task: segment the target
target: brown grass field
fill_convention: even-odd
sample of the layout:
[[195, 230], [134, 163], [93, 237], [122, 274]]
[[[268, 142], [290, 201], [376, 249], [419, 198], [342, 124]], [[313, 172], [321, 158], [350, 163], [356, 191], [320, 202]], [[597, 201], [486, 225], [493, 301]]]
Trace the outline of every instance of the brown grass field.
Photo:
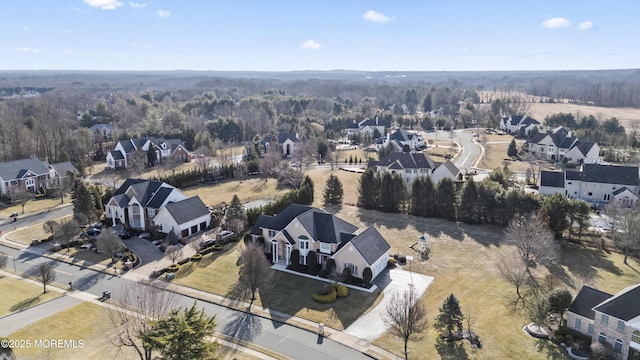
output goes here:
[[584, 116], [593, 115], [596, 119], [603, 120], [615, 117], [619, 120], [622, 125], [626, 128], [627, 132], [631, 132], [631, 122], [640, 120], [640, 109], [636, 108], [610, 108], [564, 103], [530, 103], [530, 108], [528, 112], [529, 115], [543, 123], [545, 117], [560, 112], [573, 114], [578, 120]]
[[[6, 276], [0, 276], [0, 284], [3, 294], [0, 298], [0, 317], [4, 316], [11, 313], [24, 310], [60, 296], [60, 293], [53, 291], [49, 291], [43, 294], [43, 287], [28, 283], [24, 281]], [[11, 266], [11, 260], [7, 266], [7, 271]]]

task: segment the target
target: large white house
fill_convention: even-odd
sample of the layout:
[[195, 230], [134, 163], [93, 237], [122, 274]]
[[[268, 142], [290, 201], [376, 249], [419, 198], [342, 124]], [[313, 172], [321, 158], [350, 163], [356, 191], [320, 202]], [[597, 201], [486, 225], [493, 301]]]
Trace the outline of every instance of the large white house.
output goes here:
[[619, 359], [634, 360], [640, 359], [640, 284], [627, 288], [614, 295], [609, 294], [587, 286], [583, 286], [568, 309], [567, 327], [592, 337], [592, 343], [598, 342], [610, 344]]
[[579, 170], [567, 170], [563, 172], [542, 170], [540, 176], [540, 183], [539, 194], [544, 195], [551, 195], [555, 193], [560, 193], [571, 198], [579, 199], [589, 203], [595, 207], [600, 208], [612, 201], [618, 201], [624, 205], [631, 206], [637, 201], [640, 190], [640, 181], [639, 168], [635, 166], [627, 166], [596, 164], [583, 164]]
[[167, 234], [173, 230], [179, 238], [188, 236], [200, 231], [207, 229], [210, 223], [210, 212], [198, 197], [187, 198], [179, 189], [162, 182], [139, 179], [127, 179], [123, 184], [113, 195], [106, 206], [106, 217], [112, 220], [113, 224], [122, 223], [134, 229], [145, 231], [153, 229]]
[[539, 158], [555, 161], [563, 161], [571, 164], [592, 163], [597, 161], [599, 157], [600, 149], [597, 143], [580, 139], [572, 135], [571, 131], [563, 127], [559, 127], [544, 133], [539, 133], [532, 136], [526, 143], [526, 147], [528, 152]]
[[361, 135], [361, 138], [367, 136], [371, 139], [376, 139], [376, 135], [380, 136], [384, 136], [386, 131], [391, 125], [390, 121], [386, 120], [379, 120], [377, 116], [373, 119], [367, 118], [357, 123], [355, 122], [347, 128], [347, 136]]
[[328, 259], [334, 259], [337, 271], [342, 272], [344, 268], [349, 268], [353, 276], [362, 278], [364, 269], [371, 268], [373, 279], [386, 268], [390, 252], [390, 246], [378, 231], [372, 226], [362, 229], [320, 209], [294, 204], [274, 216], [266, 215], [260, 215], [250, 233], [254, 240], [264, 239], [266, 252], [271, 254], [273, 263], [290, 264], [292, 250], [298, 250], [300, 254], [300, 264], [306, 265], [308, 257], [313, 252], [318, 264], [325, 268]]
[[155, 152], [155, 163], [150, 165], [154, 165], [171, 159], [177, 162], [184, 162], [188, 160], [189, 153], [180, 139], [175, 139], [153, 138], [147, 137], [145, 138], [134, 138], [117, 142], [113, 150], [108, 153], [106, 157], [106, 165], [108, 169], [124, 169], [130, 167], [131, 158], [136, 151], [141, 150], [145, 155], [144, 163], [148, 163], [148, 159], [147, 154], [150, 150]]
[[381, 146], [392, 146], [395, 151], [402, 151], [405, 145], [409, 147], [410, 150], [418, 149], [425, 146], [425, 142], [421, 135], [417, 133], [408, 131], [402, 128], [399, 128], [393, 132], [389, 132], [382, 142], [376, 141], [376, 150], [379, 150]]
[[526, 115], [511, 115], [508, 117], [503, 117], [500, 123], [500, 129], [508, 133], [512, 134], [517, 135], [522, 131], [524, 136], [529, 136], [534, 130], [538, 132], [541, 126], [539, 121], [530, 117]]
[[413, 152], [391, 152], [388, 156], [377, 162], [372, 162], [368, 165], [375, 168], [377, 172], [381, 174], [385, 172], [396, 173], [402, 177], [407, 184], [411, 184], [415, 178], [421, 176], [430, 177], [435, 185], [443, 178], [449, 178], [455, 181], [460, 179], [460, 170], [448, 159], [443, 162], [437, 162], [433, 160], [424, 153], [412, 151]]

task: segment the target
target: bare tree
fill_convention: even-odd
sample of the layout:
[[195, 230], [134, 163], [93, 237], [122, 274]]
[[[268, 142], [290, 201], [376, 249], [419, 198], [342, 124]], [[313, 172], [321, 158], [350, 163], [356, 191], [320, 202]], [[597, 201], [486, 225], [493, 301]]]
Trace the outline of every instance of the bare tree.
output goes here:
[[8, 255], [4, 252], [0, 252], [0, 269], [5, 268], [8, 262]]
[[413, 335], [421, 333], [427, 328], [428, 324], [425, 308], [416, 295], [413, 289], [409, 289], [402, 294], [396, 293], [393, 294], [390, 301], [387, 305], [383, 317], [383, 321], [390, 329], [391, 333], [403, 339], [404, 343], [404, 349], [405, 359], [408, 359], [408, 352], [407, 345], [409, 340]]
[[517, 219], [512, 220], [505, 232], [505, 240], [509, 243], [515, 244], [520, 258], [525, 265], [527, 272], [533, 280], [533, 276], [530, 272], [530, 268], [536, 261], [542, 264], [552, 264], [556, 262], [559, 256], [560, 252], [559, 244], [555, 241], [553, 234], [544, 220], [536, 215], [532, 213], [527, 216]]
[[43, 228], [46, 232], [51, 233], [51, 235], [52, 237], [57, 230], [58, 230], [59, 226], [59, 224], [54, 220], [49, 220], [44, 223], [43, 224]]
[[114, 299], [126, 309], [118, 308], [106, 308], [111, 326], [115, 331], [109, 333], [108, 339], [115, 347], [133, 347], [141, 360], [152, 360], [152, 349], [150, 345], [142, 341], [141, 337], [152, 330], [152, 321], [164, 318], [172, 308], [177, 307], [177, 299], [173, 293], [165, 290], [165, 284], [161, 282], [154, 282], [150, 284], [134, 283], [125, 286], [118, 291]]
[[624, 264], [628, 265], [628, 254], [629, 250], [640, 249], [640, 237], [637, 236], [640, 232], [640, 206], [636, 206], [631, 208], [621, 216], [620, 225], [621, 234], [614, 238], [616, 246], [624, 252]]
[[200, 237], [198, 237], [190, 242], [189, 245], [196, 253], [200, 250], [201, 250], [204, 239]]
[[537, 186], [538, 184], [538, 180], [540, 172], [540, 166], [538, 162], [538, 160], [533, 154], [529, 153], [524, 153], [522, 157], [524, 161], [526, 161], [529, 165], [529, 171], [530, 171], [533, 182], [533, 184]]
[[514, 302], [514, 306], [517, 306], [518, 302], [522, 301], [523, 305], [526, 306], [526, 302], [524, 297], [521, 292], [521, 288], [526, 284], [529, 275], [528, 274], [527, 266], [522, 262], [522, 260], [513, 254], [508, 254], [501, 259], [497, 264], [498, 270], [503, 278], [515, 286], [517, 297], [516, 301]]
[[134, 175], [140, 175], [144, 170], [146, 165], [147, 159], [146, 155], [142, 149], [137, 149], [128, 159], [128, 167]]
[[176, 264], [174, 263], [183, 255], [183, 251], [181, 247], [178, 245], [172, 245], [168, 247], [167, 247], [165, 251], [165, 255], [172, 261], [172, 264]]
[[78, 234], [80, 227], [79, 223], [75, 220], [71, 220], [61, 225], [56, 232], [54, 236], [56, 239], [62, 242], [66, 245], [68, 251], [71, 242]]
[[616, 241], [616, 235], [618, 231], [624, 215], [628, 212], [628, 208], [625, 208], [619, 201], [615, 201], [615, 200], [610, 202], [605, 206], [604, 211], [606, 222], [611, 232], [611, 237], [614, 242]]
[[48, 263], [42, 263], [37, 266], [36, 270], [36, 274], [43, 284], [43, 293], [47, 292], [46, 288], [47, 284], [53, 282], [56, 278], [56, 274], [54, 268]]
[[25, 189], [17, 187], [10, 188], [9, 195], [11, 200], [20, 204], [22, 214], [25, 214], [24, 208], [27, 202], [34, 199], [34, 195], [30, 192]]
[[110, 229], [107, 229], [98, 236], [97, 243], [97, 248], [99, 252], [103, 252], [110, 256], [112, 264], [115, 262], [115, 255], [124, 248], [124, 244], [120, 238], [115, 232]]
[[270, 265], [265, 257], [263, 248], [255, 244], [250, 243], [245, 246], [240, 256], [239, 263], [241, 265], [239, 271], [239, 287], [246, 292], [250, 293], [250, 309], [256, 297], [256, 291], [259, 289], [262, 295], [268, 292], [273, 275]]

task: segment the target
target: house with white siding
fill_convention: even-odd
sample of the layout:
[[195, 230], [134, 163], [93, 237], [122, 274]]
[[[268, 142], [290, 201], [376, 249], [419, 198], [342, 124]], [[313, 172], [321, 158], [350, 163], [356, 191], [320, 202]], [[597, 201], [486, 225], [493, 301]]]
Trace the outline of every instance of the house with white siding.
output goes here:
[[554, 161], [565, 162], [571, 164], [594, 163], [598, 161], [600, 150], [599, 145], [594, 142], [580, 139], [572, 135], [572, 132], [568, 129], [563, 127], [559, 127], [544, 133], [539, 133], [534, 135], [526, 142], [525, 146], [528, 152], [539, 158]]
[[430, 177], [435, 185], [442, 179], [446, 177], [455, 181], [460, 179], [461, 173], [459, 169], [448, 159], [443, 162], [437, 162], [422, 152], [410, 151], [412, 152], [391, 152], [388, 156], [377, 162], [374, 161], [369, 163], [369, 167], [375, 168], [377, 172], [381, 174], [387, 172], [396, 173], [402, 177], [407, 184], [411, 184], [415, 178], [421, 176]]

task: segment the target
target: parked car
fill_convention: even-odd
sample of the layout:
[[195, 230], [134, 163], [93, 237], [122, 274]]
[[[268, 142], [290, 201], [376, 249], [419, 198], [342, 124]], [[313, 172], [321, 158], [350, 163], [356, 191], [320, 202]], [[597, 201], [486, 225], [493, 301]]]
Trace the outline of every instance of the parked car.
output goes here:
[[122, 239], [127, 239], [131, 238], [132, 235], [131, 234], [128, 230], [124, 229], [120, 229], [122, 230], [117, 231], [117, 235]]
[[232, 231], [226, 230], [224, 230], [217, 234], [217, 240], [224, 241], [232, 239], [235, 237], [235, 233]]
[[209, 238], [202, 240], [202, 242], [200, 244], [200, 248], [203, 249], [204, 249], [215, 244], [216, 240], [211, 238]]
[[89, 236], [95, 236], [100, 234], [101, 232], [101, 230], [99, 228], [93, 227], [86, 231], [86, 234]]

